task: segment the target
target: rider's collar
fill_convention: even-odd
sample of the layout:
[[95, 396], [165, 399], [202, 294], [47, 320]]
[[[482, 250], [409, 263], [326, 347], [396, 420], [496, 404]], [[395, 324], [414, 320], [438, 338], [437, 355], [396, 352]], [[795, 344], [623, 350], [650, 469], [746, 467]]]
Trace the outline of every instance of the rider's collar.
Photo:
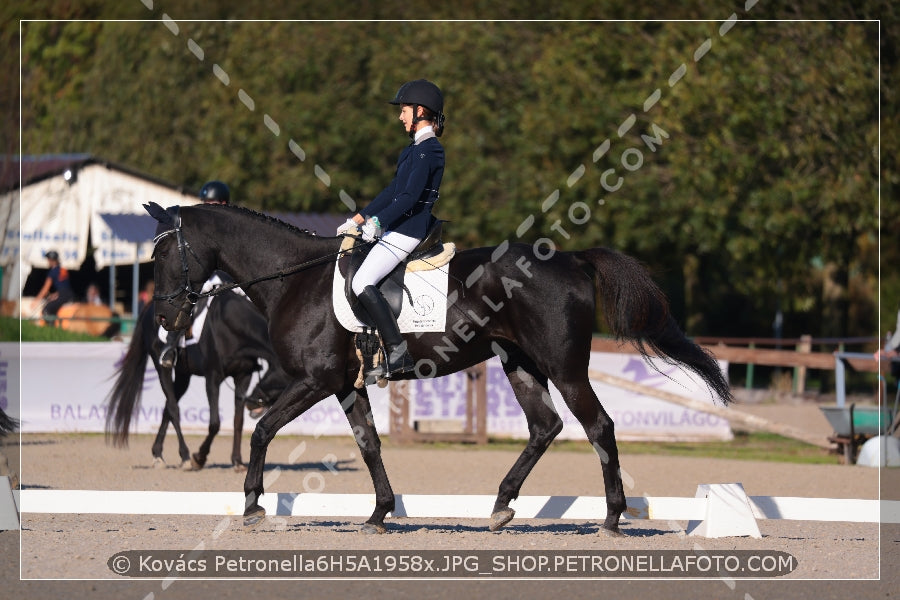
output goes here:
[[414, 137], [414, 144], [417, 144], [431, 137], [437, 137], [431, 125], [426, 126], [416, 130]]

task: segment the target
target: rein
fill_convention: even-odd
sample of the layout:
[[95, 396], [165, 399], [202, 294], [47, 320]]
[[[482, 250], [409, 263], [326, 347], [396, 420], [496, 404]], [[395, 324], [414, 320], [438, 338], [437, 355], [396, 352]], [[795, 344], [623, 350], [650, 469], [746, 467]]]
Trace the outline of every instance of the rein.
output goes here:
[[285, 268], [272, 273], [242, 282], [229, 283], [218, 286], [206, 292], [195, 292], [191, 286], [188, 275], [189, 269], [187, 259], [188, 251], [200, 265], [199, 258], [185, 239], [181, 225], [180, 212], [176, 212], [173, 229], [163, 232], [154, 238], [154, 249], [158, 242], [167, 236], [174, 233], [178, 244], [179, 255], [182, 263], [182, 282], [180, 287], [173, 292], [166, 294], [153, 294], [153, 300], [162, 300], [174, 305], [174, 299], [182, 294], [186, 294], [185, 303], [182, 304], [182, 310], [188, 310], [188, 304], [192, 307], [203, 298], [215, 296], [238, 287], [245, 289], [257, 283], [270, 280], [280, 279], [318, 265], [333, 261], [344, 254], [351, 252], [358, 246], [372, 245], [377, 241], [358, 243], [351, 247]]
[[[278, 271], [268, 275], [262, 276], [243, 282], [238, 282], [225, 284], [218, 286], [207, 292], [197, 294], [198, 300], [203, 297], [214, 296], [237, 287], [244, 289], [259, 282], [283, 278], [309, 268], [332, 261], [336, 258], [353, 251], [355, 246], [348, 249], [325, 255]], [[358, 245], [370, 245], [375, 242], [366, 242]]]

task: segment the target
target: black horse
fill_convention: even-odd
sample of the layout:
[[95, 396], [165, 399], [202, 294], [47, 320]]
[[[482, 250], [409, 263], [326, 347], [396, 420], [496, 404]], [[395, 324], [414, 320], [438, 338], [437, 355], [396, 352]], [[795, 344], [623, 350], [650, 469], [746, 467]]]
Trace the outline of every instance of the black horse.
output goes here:
[[[598, 248], [575, 252], [555, 251], [548, 246], [503, 243], [497, 247], [459, 251], [449, 266], [449, 299], [446, 331], [406, 336], [417, 369], [405, 378], [444, 376], [498, 355], [527, 420], [530, 437], [526, 447], [501, 483], [491, 517], [490, 530], [497, 530], [514, 517], [509, 502], [517, 497], [524, 480], [564, 424], [549, 399], [548, 379], [555, 384], [601, 459], [607, 509], [602, 531], [620, 535], [619, 520], [626, 506], [613, 424], [591, 387], [588, 371], [592, 332], [599, 307], [603, 309], [610, 329], [618, 338], [632, 341], [646, 358], [651, 351], [696, 373], [725, 404], [731, 399], [729, 386], [714, 358], [686, 337], [670, 314], [665, 296], [637, 260], [611, 250]], [[366, 389], [353, 387], [360, 367], [352, 334], [342, 328], [333, 312], [331, 299], [334, 263], [342, 238], [316, 236], [251, 210], [227, 206], [198, 206], [164, 209], [152, 202], [146, 210], [160, 222], [155, 249], [156, 320], [167, 329], [185, 328], [202, 283], [215, 268], [231, 273], [268, 319], [274, 348], [293, 381], [259, 422], [251, 438], [251, 451], [244, 489], [246, 496], [245, 527], [260, 521], [266, 512], [257, 504], [263, 490], [263, 471], [267, 447], [279, 429], [323, 399], [336, 394], [348, 418], [375, 487], [377, 506], [362, 531], [384, 532], [384, 516], [395, 508], [395, 498], [383, 465]]]
[[[271, 405], [291, 380], [281, 367], [270, 341], [265, 319], [249, 300], [231, 292], [218, 296], [210, 303], [203, 333], [196, 344], [181, 349], [174, 368], [161, 367], [159, 360], [163, 344], [160, 339], [152, 305], [148, 305], [141, 313], [128, 350], [117, 372], [117, 379], [107, 399], [108, 405], [106, 431], [115, 446], [127, 446], [131, 417], [139, 409], [147, 357], [152, 357], [166, 401], [159, 430], [152, 448], [155, 466], [163, 466], [162, 451], [168, 424], [172, 422], [178, 439], [182, 468], [189, 470], [199, 470], [205, 465], [212, 442], [220, 427], [219, 408], [219, 388], [226, 377], [233, 377], [235, 393], [234, 431], [231, 461], [236, 471], [244, 470], [240, 448], [245, 406]], [[198, 452], [191, 455], [182, 435], [178, 402], [187, 390], [192, 375], [204, 376], [210, 409], [209, 431]], [[259, 357], [268, 362], [269, 367], [265, 373], [260, 373]], [[249, 390], [255, 376], [259, 378], [258, 384]]]

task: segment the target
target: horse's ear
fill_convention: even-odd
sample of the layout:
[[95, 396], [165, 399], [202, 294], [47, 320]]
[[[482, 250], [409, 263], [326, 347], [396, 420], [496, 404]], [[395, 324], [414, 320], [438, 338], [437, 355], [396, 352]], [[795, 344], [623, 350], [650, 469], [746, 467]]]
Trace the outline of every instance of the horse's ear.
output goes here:
[[154, 218], [162, 224], [173, 226], [175, 225], [173, 214], [169, 212], [161, 206], [152, 201], [148, 204], [143, 205], [146, 211]]

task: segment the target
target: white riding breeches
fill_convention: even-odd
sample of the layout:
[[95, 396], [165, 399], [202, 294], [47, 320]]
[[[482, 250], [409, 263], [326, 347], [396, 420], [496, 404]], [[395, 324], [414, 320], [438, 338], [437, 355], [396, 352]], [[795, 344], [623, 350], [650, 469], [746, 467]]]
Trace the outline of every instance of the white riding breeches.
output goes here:
[[417, 247], [421, 240], [395, 232], [389, 231], [383, 235], [376, 245], [372, 248], [353, 278], [352, 287], [354, 294], [358, 296], [367, 286], [376, 285], [385, 277]]

